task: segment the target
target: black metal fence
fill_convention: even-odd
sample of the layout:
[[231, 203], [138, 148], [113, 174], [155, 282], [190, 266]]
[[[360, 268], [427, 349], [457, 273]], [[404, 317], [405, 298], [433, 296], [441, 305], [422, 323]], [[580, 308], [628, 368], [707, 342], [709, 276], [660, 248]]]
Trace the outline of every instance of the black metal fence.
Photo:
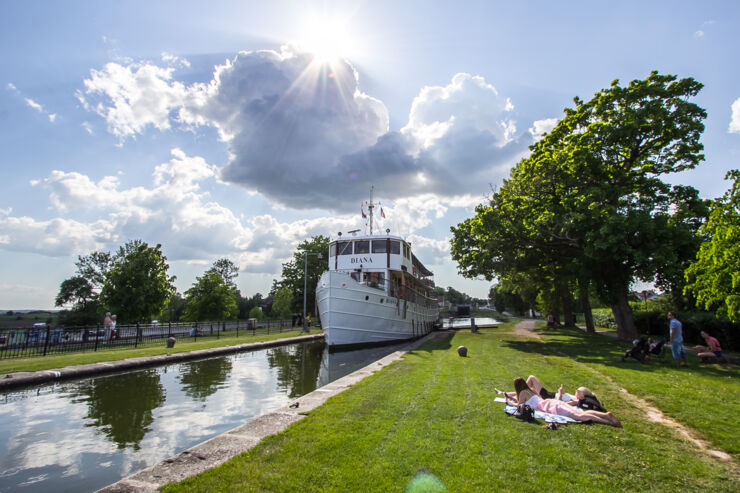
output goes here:
[[172, 337], [179, 341], [196, 341], [204, 337], [219, 338], [224, 336], [237, 337], [288, 331], [300, 329], [300, 326], [292, 326], [291, 320], [257, 320], [251, 319], [246, 321], [190, 322], [116, 325], [115, 329], [107, 329], [103, 326], [57, 327], [46, 324], [35, 324], [30, 327], [0, 329], [0, 359], [23, 357], [44, 356], [74, 352], [99, 351], [161, 343]]

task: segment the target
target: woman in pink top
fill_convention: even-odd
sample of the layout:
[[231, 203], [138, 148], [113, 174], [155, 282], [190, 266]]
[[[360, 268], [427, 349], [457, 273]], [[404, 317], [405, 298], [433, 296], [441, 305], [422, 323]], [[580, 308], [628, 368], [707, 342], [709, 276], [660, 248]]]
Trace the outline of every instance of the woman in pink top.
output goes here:
[[698, 356], [700, 358], [711, 358], [715, 357], [720, 358], [722, 357], [722, 350], [719, 341], [715, 338], [711, 336], [705, 331], [701, 331], [701, 335], [704, 339], [708, 346], [696, 346], [699, 351]]
[[[586, 422], [595, 422], [617, 427], [622, 427], [621, 422], [610, 412], [602, 412], [590, 410], [583, 410], [573, 406], [561, 400], [559, 395], [554, 399], [543, 399], [538, 395], [529, 387], [524, 379], [519, 377], [514, 380], [515, 393], [508, 393], [500, 391], [496, 389], [496, 392], [505, 396], [507, 402], [514, 405], [525, 404], [530, 405], [533, 409], [552, 414], [569, 417], [576, 420]], [[558, 393], [562, 395], [562, 385]]]

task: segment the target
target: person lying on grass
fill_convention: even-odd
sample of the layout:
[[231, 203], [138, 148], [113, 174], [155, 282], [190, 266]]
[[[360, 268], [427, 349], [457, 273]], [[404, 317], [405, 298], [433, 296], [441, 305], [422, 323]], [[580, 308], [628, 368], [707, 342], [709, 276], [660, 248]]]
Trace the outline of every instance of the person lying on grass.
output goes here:
[[552, 414], [569, 417], [575, 420], [585, 422], [595, 422], [621, 428], [623, 424], [610, 412], [604, 412], [580, 409], [561, 400], [562, 394], [562, 385], [555, 399], [544, 399], [531, 388], [523, 378], [517, 377], [514, 381], [515, 393], [515, 397], [505, 392], [497, 391], [505, 396], [507, 404], [517, 405], [526, 404], [536, 410]]
[[[571, 405], [587, 410], [593, 410], [603, 412], [608, 412], [591, 390], [585, 387], [579, 387], [576, 391], [575, 395], [570, 394], [563, 391], [563, 385], [560, 386], [559, 393], [555, 393], [547, 391], [537, 377], [530, 375], [526, 381], [527, 385], [538, 395], [544, 399], [558, 398], [563, 401]], [[498, 393], [503, 393], [501, 392], [497, 390]], [[514, 396], [513, 392], [511, 395]]]

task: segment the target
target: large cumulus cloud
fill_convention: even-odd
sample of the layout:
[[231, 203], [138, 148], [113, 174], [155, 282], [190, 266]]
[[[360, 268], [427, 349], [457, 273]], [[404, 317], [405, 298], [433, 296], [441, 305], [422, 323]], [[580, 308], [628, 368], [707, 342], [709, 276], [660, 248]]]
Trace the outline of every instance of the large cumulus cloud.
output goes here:
[[[110, 131], [123, 138], [145, 131], [148, 126], [163, 129], [174, 123], [185, 126], [209, 125], [217, 129], [228, 150], [230, 159], [220, 171], [221, 179], [260, 193], [276, 203], [295, 208], [322, 208], [335, 211], [345, 210], [367, 194], [371, 184], [384, 198], [395, 199], [431, 193], [450, 198], [471, 193], [486, 193], [489, 183], [497, 183], [533, 140], [532, 132], [518, 132], [512, 114], [513, 103], [482, 77], [463, 73], [455, 75], [447, 85], [424, 87], [411, 104], [408, 123], [399, 131], [388, 131], [388, 111], [382, 102], [362, 92], [358, 73], [347, 60], [321, 65], [310, 56], [287, 47], [282, 50], [243, 52], [215, 69], [212, 81], [185, 86], [173, 79], [173, 69], [141, 63], [118, 67], [109, 63], [103, 71], [93, 71], [81, 99], [109, 122]], [[144, 104], [156, 98], [157, 105]]]

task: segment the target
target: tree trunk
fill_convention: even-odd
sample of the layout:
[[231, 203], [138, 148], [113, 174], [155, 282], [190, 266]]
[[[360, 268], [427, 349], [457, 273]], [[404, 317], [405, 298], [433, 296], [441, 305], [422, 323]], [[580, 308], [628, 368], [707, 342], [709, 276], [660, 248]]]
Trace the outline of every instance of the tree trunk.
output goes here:
[[593, 317], [589, 298], [588, 289], [588, 281], [581, 280], [578, 285], [579, 287], [579, 298], [581, 303], [581, 307], [584, 313], [585, 320], [586, 326], [586, 331], [589, 333], [595, 333], [595, 329], [593, 321]]
[[573, 297], [570, 291], [567, 287], [567, 283], [561, 286], [560, 292], [562, 301], [564, 318], [564, 326], [575, 326], [574, 303]]
[[621, 290], [616, 301], [612, 306], [612, 310], [617, 326], [617, 330], [618, 338], [625, 341], [630, 341], [636, 338], [638, 334], [635, 326], [631, 308], [628, 302], [626, 290]]

